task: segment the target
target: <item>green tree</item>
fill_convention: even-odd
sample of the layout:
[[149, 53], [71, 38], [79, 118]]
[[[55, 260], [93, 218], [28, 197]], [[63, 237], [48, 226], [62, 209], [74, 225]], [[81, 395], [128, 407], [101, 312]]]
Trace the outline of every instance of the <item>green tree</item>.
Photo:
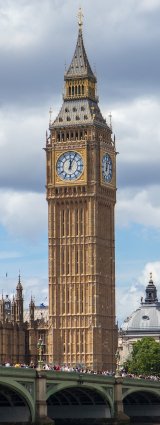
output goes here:
[[135, 373], [144, 375], [148, 375], [152, 373], [156, 374], [160, 374], [160, 342], [156, 342], [154, 338], [152, 337], [145, 337], [132, 344], [133, 348], [132, 353], [131, 351], [132, 356], [132, 360], [127, 360], [125, 364], [124, 365], [125, 369], [130, 373]]

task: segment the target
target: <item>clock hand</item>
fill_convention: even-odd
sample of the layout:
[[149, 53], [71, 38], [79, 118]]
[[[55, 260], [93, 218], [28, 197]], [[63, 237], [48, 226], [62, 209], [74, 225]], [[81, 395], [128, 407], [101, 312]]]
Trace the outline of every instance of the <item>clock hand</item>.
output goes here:
[[71, 170], [72, 169], [72, 165], [76, 155], [78, 154], [76, 153], [75, 153], [73, 158], [72, 159], [70, 158], [69, 170]]
[[72, 162], [70, 158], [69, 162], [70, 161], [69, 165], [69, 169], [70, 171], [71, 167]]
[[106, 161], [106, 173], [108, 169], [108, 163]]
[[75, 157], [77, 154], [76, 152], [71, 162], [71, 166], [73, 162], [75, 158]]
[[69, 171], [71, 168], [72, 161], [71, 158], [71, 153], [70, 153], [69, 166]]

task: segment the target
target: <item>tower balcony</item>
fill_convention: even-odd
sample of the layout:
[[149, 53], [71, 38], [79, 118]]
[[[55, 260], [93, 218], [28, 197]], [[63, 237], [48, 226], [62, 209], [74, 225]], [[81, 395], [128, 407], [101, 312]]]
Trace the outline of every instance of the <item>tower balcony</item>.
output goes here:
[[84, 93], [86, 94], [73, 94], [63, 95], [63, 100], [76, 100], [88, 98], [98, 103], [99, 101], [99, 96], [94, 95], [90, 94], [86, 93], [88, 94]]

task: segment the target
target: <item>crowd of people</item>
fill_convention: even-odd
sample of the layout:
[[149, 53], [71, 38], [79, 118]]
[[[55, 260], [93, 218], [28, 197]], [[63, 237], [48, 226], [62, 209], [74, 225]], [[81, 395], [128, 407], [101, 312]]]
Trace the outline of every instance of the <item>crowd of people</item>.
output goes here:
[[[61, 367], [58, 365], [50, 365], [46, 363], [43, 364], [43, 369], [45, 370], [49, 370], [66, 372], [70, 372], [83, 373], [99, 375], [108, 376], [116, 376], [116, 372], [110, 371], [94, 371], [90, 369], [86, 369], [81, 367], [73, 367], [64, 365]], [[119, 372], [121, 377], [131, 378], [138, 379], [152, 380], [156, 381], [160, 381], [160, 376], [156, 375], [158, 374], [153, 375], [153, 374], [145, 376], [144, 375], [135, 373], [136, 374], [126, 373], [125, 371], [121, 370]], [[1, 366], [5, 367], [9, 367], [28, 368], [37, 369], [38, 367], [39, 366], [32, 362], [29, 365], [25, 364], [14, 364], [12, 365], [8, 362], [2, 362]]]
[[[46, 363], [43, 364], [43, 369], [46, 370], [60, 371], [67, 372], [75, 372], [80, 373], [97, 374], [115, 376], [115, 372], [104, 371], [102, 372], [98, 371], [94, 371], [90, 369], [86, 369], [81, 367], [72, 367], [64, 365], [61, 367], [58, 365], [50, 365]], [[1, 366], [10, 367], [28, 368], [32, 368], [34, 369], [38, 368], [38, 364], [37, 366], [34, 362], [31, 362], [29, 365], [25, 364], [11, 364], [8, 362], [2, 362]]]
[[32, 361], [29, 365], [24, 363], [23, 365], [22, 363], [20, 364], [21, 363], [11, 364], [8, 362], [2, 362], [0, 366], [5, 367], [9, 367], [24, 368], [32, 368], [36, 369], [37, 367]]
[[149, 380], [160, 381], [160, 376], [156, 375], [158, 374], [152, 375], [154, 374], [149, 375], [145, 375], [134, 373], [136, 374], [132, 374], [126, 373], [122, 371], [121, 374], [122, 377], [132, 378], [141, 379]]
[[[49, 370], [66, 372], [70, 372], [83, 373], [100, 375], [107, 376], [116, 376], [116, 372], [110, 371], [94, 371], [90, 369], [86, 369], [81, 367], [73, 367], [64, 365], [60, 367], [59, 365], [50, 365], [46, 363], [43, 364], [43, 369], [45, 370]], [[138, 379], [144, 379], [149, 380], [160, 381], [160, 376], [156, 375], [158, 374], [153, 374], [145, 376], [144, 375], [135, 373], [136, 374], [126, 373], [122, 368], [119, 372], [120, 376], [124, 378], [124, 377]], [[37, 369], [38, 367], [39, 366], [32, 362], [29, 365], [25, 364], [12, 364], [12, 365], [8, 362], [2, 362], [1, 366], [9, 367], [28, 368]]]

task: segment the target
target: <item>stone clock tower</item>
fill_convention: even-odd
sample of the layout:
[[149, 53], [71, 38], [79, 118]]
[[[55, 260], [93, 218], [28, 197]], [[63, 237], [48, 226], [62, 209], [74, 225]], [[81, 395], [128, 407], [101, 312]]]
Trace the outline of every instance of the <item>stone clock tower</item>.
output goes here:
[[49, 223], [49, 362], [75, 366], [80, 364], [93, 370], [111, 369], [115, 368], [115, 354], [117, 347], [117, 327], [115, 323], [115, 247], [114, 210], [116, 199], [116, 158], [115, 143], [112, 139], [112, 130], [103, 117], [99, 108], [96, 84], [97, 79], [90, 66], [83, 42], [81, 14], [80, 8], [78, 38], [74, 55], [68, 70], [65, 74], [64, 80], [63, 103], [60, 112], [54, 121], [50, 121], [50, 134], [46, 141], [46, 183]]

